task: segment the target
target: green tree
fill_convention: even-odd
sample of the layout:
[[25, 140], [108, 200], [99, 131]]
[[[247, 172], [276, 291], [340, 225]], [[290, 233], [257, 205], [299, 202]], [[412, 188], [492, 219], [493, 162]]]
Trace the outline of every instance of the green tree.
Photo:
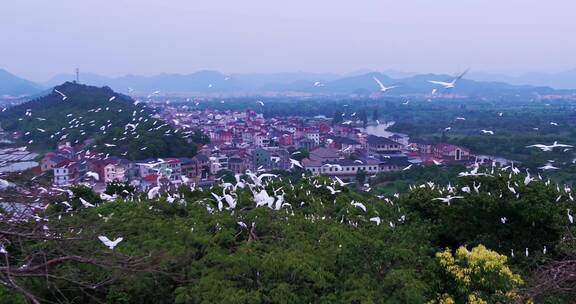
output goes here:
[[435, 300], [429, 303], [466, 303], [470, 304], [497, 303], [514, 303], [519, 299], [518, 289], [524, 283], [519, 274], [513, 274], [511, 269], [507, 266], [507, 257], [490, 250], [482, 245], [478, 245], [470, 251], [464, 247], [459, 247], [454, 255], [448, 249], [442, 252], [436, 254], [437, 259], [445, 277], [443, 281], [443, 289]]
[[368, 119], [367, 114], [365, 110], [362, 110], [360, 113], [360, 119], [362, 122], [364, 129], [368, 124]]
[[365, 183], [367, 178], [367, 174], [365, 170], [361, 169], [359, 170], [358, 170], [355, 177], [358, 184], [363, 184]]
[[337, 125], [343, 122], [343, 114], [340, 110], [336, 110], [333, 115], [332, 122], [332, 126]]
[[235, 174], [231, 171], [226, 169], [222, 169], [218, 171], [216, 175], [216, 178], [224, 182], [229, 183], [235, 183]]
[[117, 182], [111, 182], [106, 185], [106, 188], [105, 193], [109, 195], [117, 195], [124, 198], [134, 195], [136, 192], [136, 188], [133, 186], [127, 183]]

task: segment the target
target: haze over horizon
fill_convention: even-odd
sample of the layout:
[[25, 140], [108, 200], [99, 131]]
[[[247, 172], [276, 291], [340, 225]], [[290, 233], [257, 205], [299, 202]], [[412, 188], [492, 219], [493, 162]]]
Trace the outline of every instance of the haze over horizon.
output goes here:
[[576, 8], [576, 3], [567, 0], [556, 1], [552, 10], [550, 4], [537, 1], [462, 1], [450, 0], [432, 3], [422, 0], [403, 2], [389, 2], [370, 0], [352, 3], [335, 3], [324, 0], [313, 2], [298, 0], [282, 3], [257, 0], [240, 2], [227, 1], [191, 3], [183, 0], [142, 2], [134, 0], [108, 1], [57, 1], [23, 0], [16, 3], [0, 3], [0, 34], [7, 43], [0, 51], [0, 67], [30, 80], [43, 82], [60, 73], [72, 73], [77, 66], [83, 71], [109, 76], [119, 76], [127, 74], [191, 73], [200, 70], [217, 70], [225, 73], [280, 72], [293, 71], [347, 73], [362, 69], [444, 73], [451, 74], [468, 67], [481, 71], [510, 74], [526, 72], [558, 72], [576, 68], [576, 41], [568, 39], [576, 29], [576, 22], [571, 15]]

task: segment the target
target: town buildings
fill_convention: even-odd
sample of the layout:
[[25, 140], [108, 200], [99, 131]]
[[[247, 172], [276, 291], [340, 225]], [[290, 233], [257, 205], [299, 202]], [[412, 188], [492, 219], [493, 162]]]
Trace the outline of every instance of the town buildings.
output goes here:
[[[163, 105], [158, 116], [175, 127], [190, 130], [199, 129], [211, 139], [210, 144], [200, 147], [197, 154], [189, 157], [156, 159], [133, 161], [91, 153], [64, 143], [55, 151], [45, 154], [40, 163], [40, 168], [43, 172], [54, 171], [54, 185], [64, 186], [80, 182], [108, 183], [113, 182], [127, 182], [144, 189], [160, 184], [176, 186], [187, 184], [192, 185], [209, 185], [225, 172], [237, 174], [278, 170], [291, 170], [291, 158], [300, 159], [305, 171], [315, 175], [336, 176], [352, 180], [359, 174], [375, 175], [379, 173], [400, 170], [411, 164], [424, 163], [434, 161], [467, 163], [475, 160], [469, 149], [455, 145], [411, 142], [407, 135], [394, 133], [388, 137], [375, 136], [349, 123], [332, 126], [329, 119], [322, 117], [298, 117], [266, 118], [252, 110], [245, 111], [193, 110], [187, 107]], [[86, 172], [96, 172], [101, 179], [95, 182], [85, 178]]]

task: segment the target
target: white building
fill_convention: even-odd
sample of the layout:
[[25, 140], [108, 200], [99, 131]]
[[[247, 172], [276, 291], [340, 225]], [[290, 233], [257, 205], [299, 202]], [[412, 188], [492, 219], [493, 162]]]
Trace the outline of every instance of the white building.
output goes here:
[[259, 133], [254, 136], [254, 143], [256, 146], [263, 147], [268, 147], [270, 142], [270, 139], [268, 135], [263, 133]]
[[57, 165], [53, 170], [54, 180], [54, 186], [68, 186], [76, 183], [79, 178], [79, 169], [77, 164], [73, 162], [69, 161], [65, 161]]
[[210, 160], [210, 170], [212, 173], [216, 173], [221, 170], [227, 170], [228, 168], [228, 157], [225, 155], [214, 155], [209, 158]]
[[126, 181], [125, 170], [123, 167], [118, 164], [111, 163], [111, 164], [106, 165], [104, 168], [104, 182], [107, 183], [113, 182], [115, 181], [120, 182], [124, 182]]
[[371, 159], [362, 161], [358, 160], [355, 161], [346, 159], [347, 160], [338, 160], [319, 163], [317, 162], [307, 162], [305, 169], [315, 175], [335, 176], [344, 177], [348, 177], [355, 176], [359, 171], [363, 171], [369, 174], [376, 174], [380, 172], [379, 162]]
[[320, 143], [320, 134], [317, 132], [309, 132], [311, 133], [306, 133], [305, 137], [314, 141], [316, 145], [319, 145]]

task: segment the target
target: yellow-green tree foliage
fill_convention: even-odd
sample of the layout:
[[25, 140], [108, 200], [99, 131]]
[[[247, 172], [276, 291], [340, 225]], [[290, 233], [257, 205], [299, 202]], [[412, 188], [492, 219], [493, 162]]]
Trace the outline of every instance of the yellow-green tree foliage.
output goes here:
[[519, 275], [513, 273], [507, 265], [507, 257], [489, 249], [482, 245], [479, 245], [470, 250], [465, 247], [458, 248], [454, 254], [448, 249], [436, 254], [437, 261], [442, 270], [442, 274], [445, 278], [444, 282], [447, 283], [442, 289], [446, 289], [434, 300], [430, 302], [439, 304], [458, 303], [478, 304], [491, 303], [511, 303], [518, 298], [517, 288], [522, 285], [523, 281]]

